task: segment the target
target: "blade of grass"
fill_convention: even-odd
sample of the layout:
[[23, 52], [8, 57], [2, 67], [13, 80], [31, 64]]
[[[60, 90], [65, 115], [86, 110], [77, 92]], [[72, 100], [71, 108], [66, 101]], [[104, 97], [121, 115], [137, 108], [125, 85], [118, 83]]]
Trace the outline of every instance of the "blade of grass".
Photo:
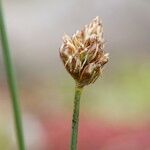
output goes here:
[[23, 132], [21, 116], [21, 113], [19, 105], [19, 100], [18, 91], [16, 83], [15, 75], [13, 65], [12, 63], [10, 51], [7, 37], [6, 30], [4, 22], [2, 6], [2, 1], [0, 0], [0, 34], [2, 46], [3, 52], [4, 61], [6, 69], [7, 79], [9, 87], [12, 103], [13, 110], [14, 114], [14, 119], [16, 128], [16, 132], [18, 143], [19, 150], [25, 150], [25, 146]]

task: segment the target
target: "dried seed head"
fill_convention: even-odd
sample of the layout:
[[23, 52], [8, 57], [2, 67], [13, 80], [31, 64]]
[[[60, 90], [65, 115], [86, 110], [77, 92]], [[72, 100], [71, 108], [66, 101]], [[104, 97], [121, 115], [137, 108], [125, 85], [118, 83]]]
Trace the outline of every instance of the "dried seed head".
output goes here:
[[84, 86], [95, 82], [96, 80], [101, 74], [103, 66], [108, 62], [108, 53], [105, 53], [103, 49], [104, 49], [103, 29], [102, 24], [99, 18], [100, 17], [95, 17], [90, 24], [85, 26], [82, 31], [78, 31], [71, 37], [65, 34], [63, 37], [63, 41], [62, 45], [60, 49], [60, 56], [67, 70], [75, 80], [78, 84], [80, 86]]

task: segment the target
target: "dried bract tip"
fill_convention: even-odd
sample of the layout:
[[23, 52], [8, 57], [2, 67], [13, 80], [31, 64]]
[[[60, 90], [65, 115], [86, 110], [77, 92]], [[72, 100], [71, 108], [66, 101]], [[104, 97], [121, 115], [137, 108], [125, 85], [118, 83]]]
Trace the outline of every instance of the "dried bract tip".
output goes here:
[[63, 37], [63, 41], [62, 45], [60, 49], [60, 56], [67, 70], [76, 81], [81, 87], [95, 82], [96, 80], [101, 74], [103, 66], [108, 62], [108, 53], [104, 53], [104, 48], [103, 29], [102, 24], [99, 18], [100, 17], [95, 17], [90, 24], [85, 26], [81, 31], [76, 31], [76, 33], [71, 37], [65, 34]]

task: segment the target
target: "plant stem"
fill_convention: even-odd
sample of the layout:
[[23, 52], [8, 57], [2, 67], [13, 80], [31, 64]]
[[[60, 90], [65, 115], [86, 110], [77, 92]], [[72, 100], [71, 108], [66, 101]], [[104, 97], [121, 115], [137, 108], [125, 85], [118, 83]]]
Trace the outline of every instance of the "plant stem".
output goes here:
[[73, 114], [72, 123], [72, 128], [71, 143], [71, 148], [69, 149], [74, 150], [78, 149], [77, 148], [77, 145], [78, 131], [79, 115], [80, 105], [80, 98], [82, 93], [82, 89], [84, 88], [80, 87], [76, 84], [75, 91], [74, 106]]
[[6, 68], [7, 79], [9, 87], [11, 97], [12, 101], [12, 105], [14, 114], [14, 119], [16, 127], [16, 132], [18, 143], [19, 150], [25, 150], [25, 146], [23, 132], [21, 116], [21, 112], [19, 106], [19, 99], [17, 87], [16, 82], [14, 70], [11, 58], [11, 56], [8, 41], [5, 27], [3, 15], [2, 8], [2, 4], [1, 0], [0, 1], [0, 34], [2, 46], [3, 52], [4, 61]]

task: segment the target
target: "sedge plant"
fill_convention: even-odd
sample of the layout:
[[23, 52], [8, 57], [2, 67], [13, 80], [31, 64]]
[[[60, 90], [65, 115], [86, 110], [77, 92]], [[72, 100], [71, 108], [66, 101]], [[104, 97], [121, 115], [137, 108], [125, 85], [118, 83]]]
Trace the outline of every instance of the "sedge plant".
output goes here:
[[105, 53], [104, 48], [103, 28], [102, 23], [99, 18], [100, 17], [96, 17], [96, 18], [92, 20], [90, 24], [85, 26], [82, 30], [78, 31], [71, 37], [65, 34], [63, 37], [63, 42], [61, 46], [59, 51], [61, 59], [66, 69], [73, 78], [75, 81], [75, 88], [74, 107], [72, 121], [72, 126], [71, 141], [70, 150], [76, 150], [77, 148], [78, 128], [79, 120], [80, 100], [83, 88], [87, 85], [88, 85], [95, 82], [99, 76], [101, 76], [104, 65], [108, 62], [108, 53]]
[[22, 122], [19, 101], [18, 91], [16, 82], [14, 69], [12, 61], [11, 54], [7, 37], [5, 24], [4, 21], [2, 6], [2, 4], [1, 0], [0, 1], [0, 37], [2, 46], [4, 61], [6, 69], [7, 79], [10, 92], [12, 103], [13, 110], [14, 114], [14, 120], [16, 128], [16, 132], [18, 144], [18, 149], [21, 150], [25, 150], [25, 146], [23, 132]]

